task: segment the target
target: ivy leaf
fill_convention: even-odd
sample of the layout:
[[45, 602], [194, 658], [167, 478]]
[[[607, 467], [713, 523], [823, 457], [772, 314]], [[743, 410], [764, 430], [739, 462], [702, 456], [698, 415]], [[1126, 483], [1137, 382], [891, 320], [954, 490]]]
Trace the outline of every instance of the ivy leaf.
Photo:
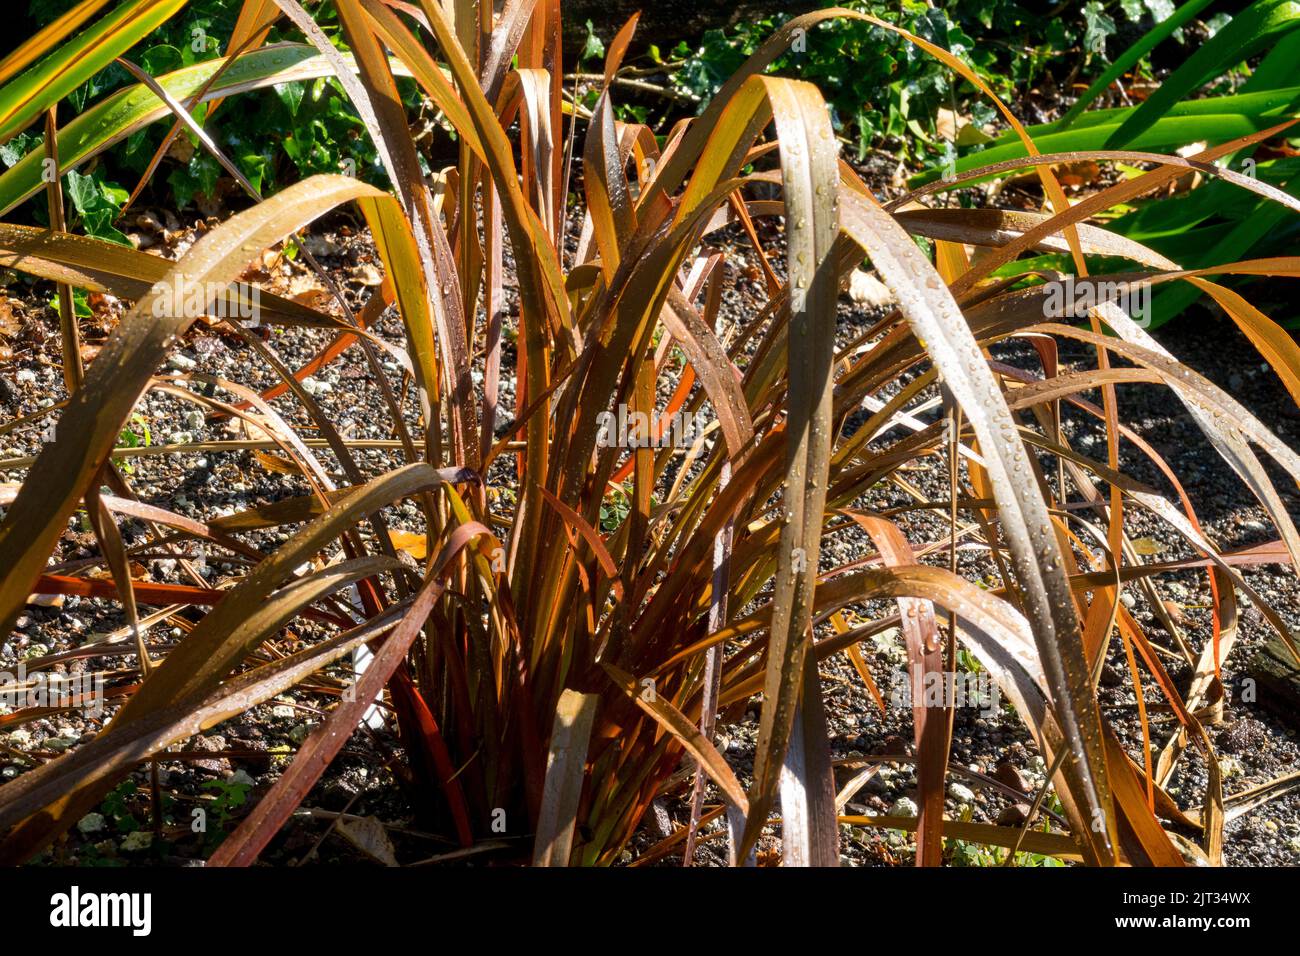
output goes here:
[[1116, 34], [1116, 26], [1113, 18], [1106, 14], [1102, 3], [1097, 0], [1090, 0], [1083, 8], [1083, 14], [1085, 22], [1084, 47], [1090, 52], [1105, 58], [1105, 42], [1107, 37]]
[[161, 44], [150, 48], [141, 56], [140, 65], [143, 70], [153, 76], [159, 76], [180, 68], [183, 64], [183, 58], [180, 50], [170, 44]]
[[0, 147], [0, 161], [7, 167], [12, 167], [31, 151], [43, 144], [43, 136], [27, 133], [19, 133]]
[[275, 84], [274, 90], [281, 103], [285, 106], [291, 117], [296, 117], [300, 105], [304, 95], [304, 84], [295, 82], [291, 83]]
[[580, 55], [580, 60], [596, 59], [603, 58], [606, 53], [605, 45], [595, 33], [591, 19], [586, 21], [587, 34], [584, 46]]
[[1158, 23], [1168, 18], [1174, 14], [1176, 7], [1172, 0], [1144, 0], [1145, 6], [1151, 13], [1154, 20]]
[[209, 197], [213, 195], [221, 170], [216, 161], [206, 154], [196, 152], [186, 166], [174, 170], [168, 178], [178, 205], [183, 207], [189, 204], [196, 195]]
[[73, 170], [67, 173], [66, 179], [68, 195], [87, 235], [128, 246], [132, 245], [129, 239], [113, 225], [129, 194], [114, 184], [106, 184], [92, 175], [83, 175]]
[[1146, 12], [1147, 7], [1143, 0], [1120, 0], [1120, 6], [1128, 20], [1133, 23], [1139, 23]]

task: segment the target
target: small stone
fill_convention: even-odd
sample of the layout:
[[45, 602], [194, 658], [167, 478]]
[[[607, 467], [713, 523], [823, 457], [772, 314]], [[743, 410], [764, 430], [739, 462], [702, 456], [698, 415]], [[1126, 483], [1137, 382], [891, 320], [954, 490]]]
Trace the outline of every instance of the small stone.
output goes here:
[[971, 789], [960, 783], [951, 783], [948, 788], [948, 796], [959, 803], [969, 804], [975, 802], [975, 794]]
[[[200, 735], [194, 738], [186, 749], [190, 752], [213, 753], [218, 753], [225, 750], [227, 746], [225, 738], [219, 735], [205, 736]], [[221, 774], [228, 773], [230, 769], [229, 761], [224, 758], [214, 758], [210, 759], [199, 759], [192, 762], [194, 766], [207, 771]]]
[[891, 734], [887, 736], [883, 742], [879, 743], [872, 748], [874, 754], [889, 756], [906, 756], [910, 749], [909, 743], [900, 736]]
[[272, 717], [285, 719], [294, 717], [296, 712], [292, 706], [288, 705], [277, 705], [272, 708]]
[[173, 355], [168, 358], [167, 363], [172, 368], [183, 371], [191, 370], [196, 367], [197, 363], [194, 359], [183, 354], [178, 353]]
[[1111, 688], [1121, 686], [1125, 681], [1124, 675], [1117, 669], [1108, 662], [1103, 665], [1099, 681], [1101, 686]]
[[32, 369], [20, 369], [16, 375], [16, 381], [20, 384], [35, 384], [37, 380], [37, 375]]
[[894, 296], [888, 286], [864, 270], [855, 270], [850, 277], [847, 290], [849, 297], [854, 303], [873, 308], [882, 307], [894, 302]]
[[873, 644], [877, 652], [887, 657], [890, 662], [897, 664], [904, 664], [907, 660], [907, 654], [901, 638], [901, 630], [897, 628], [891, 628], [872, 638]]
[[1015, 766], [1007, 761], [998, 764], [991, 776], [994, 779], [1019, 793], [1027, 793], [1028, 789], [1021, 775]]
[[1022, 826], [1027, 818], [1031, 808], [1029, 804], [1017, 803], [1003, 808], [996, 821], [997, 825], [1003, 827], [1017, 827]]
[[61, 752], [65, 751], [77, 741], [67, 737], [52, 737], [44, 740], [44, 748], [56, 752]]
[[867, 780], [865, 787], [869, 792], [877, 794], [883, 794], [889, 790], [895, 773], [890, 768], [881, 768], [879, 771]]
[[1128, 592], [1124, 592], [1121, 597], [1121, 603], [1126, 609], [1131, 610], [1136, 606], [1136, 600], [1132, 594]]
[[241, 769], [238, 769], [228, 777], [226, 782], [231, 785], [240, 785], [250, 787], [254, 787], [254, 780], [248, 773]]
[[887, 812], [888, 816], [907, 817], [914, 818], [919, 815], [919, 810], [916, 803], [911, 799], [907, 797], [901, 797], [893, 802], [889, 807]]
[[127, 835], [121, 842], [120, 847], [123, 851], [132, 852], [143, 850], [148, 848], [152, 845], [153, 835], [150, 831], [138, 830]]
[[363, 285], [371, 287], [381, 285], [383, 281], [383, 277], [379, 271], [374, 265], [367, 263], [362, 263], [354, 268], [352, 272], [352, 278], [357, 282]]
[[1223, 779], [1230, 779], [1243, 774], [1243, 768], [1239, 760], [1234, 757], [1228, 756], [1224, 756], [1219, 759], [1219, 766]]
[[102, 831], [105, 827], [106, 820], [102, 814], [92, 812], [87, 814], [81, 818], [77, 825], [78, 830], [84, 834], [96, 833]]
[[344, 251], [342, 246], [334, 240], [328, 237], [313, 234], [303, 237], [303, 245], [312, 255], [318, 257], [339, 255]]
[[648, 816], [648, 823], [659, 840], [665, 839], [672, 834], [675, 828], [672, 818], [662, 798], [656, 798], [651, 805], [651, 812]]
[[1181, 627], [1187, 625], [1187, 619], [1181, 606], [1176, 602], [1169, 600], [1164, 600], [1162, 604], [1171, 622], [1176, 626]]
[[307, 737], [312, 729], [315, 725], [314, 723], [299, 723], [290, 730], [288, 735], [290, 740], [296, 744], [301, 745]]

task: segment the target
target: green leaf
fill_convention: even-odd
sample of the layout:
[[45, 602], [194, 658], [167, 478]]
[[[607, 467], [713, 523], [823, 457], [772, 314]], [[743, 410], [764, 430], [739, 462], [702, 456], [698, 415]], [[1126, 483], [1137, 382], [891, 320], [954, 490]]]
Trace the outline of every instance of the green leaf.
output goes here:
[[1196, 51], [1170, 76], [1136, 110], [1106, 141], [1105, 148], [1121, 148], [1132, 143], [1185, 97], [1211, 79], [1253, 55], [1271, 46], [1290, 31], [1300, 26], [1300, 4], [1292, 0], [1261, 0], [1240, 15]]
[[586, 24], [587, 34], [583, 49], [580, 55], [580, 60], [599, 59], [604, 57], [606, 53], [605, 45], [594, 32], [592, 21], [588, 20]]
[[[141, 83], [115, 92], [74, 119], [60, 130], [57, 138], [60, 169], [68, 170], [153, 122], [172, 118], [169, 108]], [[213, 84], [204, 96], [205, 101], [271, 85], [328, 76], [333, 68], [310, 46], [286, 43], [269, 46], [239, 56]], [[0, 216], [45, 187], [41, 177], [44, 151], [32, 148], [14, 167], [0, 176]], [[158, 78], [158, 82], [172, 97], [183, 102], [203, 90], [225, 60], [210, 60]]]
[[43, 143], [43, 136], [25, 133], [21, 133], [0, 147], [0, 161], [7, 167], [12, 167], [22, 160], [25, 155], [40, 148]]
[[67, 96], [164, 23], [185, 5], [186, 0], [134, 0], [122, 4], [72, 40], [64, 43], [43, 59], [0, 89], [0, 143], [7, 141], [56, 103]]
[[[1221, 143], [1268, 128], [1281, 120], [1295, 115], [1300, 106], [1300, 86], [1220, 97], [1210, 97], [1178, 103], [1128, 144], [1128, 148], [1153, 151], [1172, 150], [1193, 142]], [[1069, 129], [1063, 128], [1066, 120], [1029, 127], [1027, 131], [1041, 152], [1050, 153], [1104, 149], [1108, 141], [1134, 113], [1135, 107], [1120, 109], [1098, 110], [1083, 114]], [[1005, 135], [983, 150], [972, 153], [957, 161], [955, 168], [957, 173], [1027, 155], [1024, 146], [1015, 135]], [[933, 170], [908, 180], [914, 186], [937, 179], [942, 171]]]
[[1154, 4], [1164, 5], [1169, 0], [1153, 0], [1148, 3], [1156, 16], [1157, 24], [1118, 58], [1079, 98], [1062, 119], [1063, 126], [1068, 126], [1117, 79], [1136, 64], [1157, 45], [1170, 35], [1180, 30], [1182, 25], [1208, 4], [1211, 0], [1188, 0], [1177, 11], [1165, 16], [1156, 13]]
[[211, 198], [214, 194], [217, 181], [221, 173], [221, 166], [209, 154], [196, 152], [185, 167], [174, 170], [167, 179], [179, 206], [184, 207], [190, 204], [196, 196]]
[[93, 176], [85, 176], [71, 169], [66, 175], [67, 191], [87, 235], [130, 246], [130, 240], [113, 225], [129, 194], [119, 187], [106, 185]]
[[1116, 26], [1114, 20], [1106, 14], [1102, 3], [1097, 0], [1090, 0], [1084, 7], [1082, 12], [1085, 22], [1084, 47], [1091, 53], [1105, 57], [1105, 45], [1106, 37], [1116, 34]]

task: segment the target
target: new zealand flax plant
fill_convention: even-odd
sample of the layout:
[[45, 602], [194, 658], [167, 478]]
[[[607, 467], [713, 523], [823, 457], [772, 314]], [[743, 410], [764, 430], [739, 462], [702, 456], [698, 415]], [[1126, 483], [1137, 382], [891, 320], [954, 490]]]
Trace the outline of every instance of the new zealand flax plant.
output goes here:
[[[690, 824], [642, 856], [653, 860], [725, 813], [733, 862], [749, 862], [765, 827], [777, 827], [786, 864], [836, 865], [841, 824], [915, 830], [918, 865], [940, 864], [944, 836], [1101, 865], [1221, 860], [1223, 785], [1199, 716], [1236, 634], [1237, 593], [1246, 593], [1294, 651], [1288, 628], [1238, 571], [1257, 556], [1225, 553], [1205, 535], [1174, 471], [1124, 425], [1117, 384], [1168, 388], [1270, 515], [1281, 540], [1265, 557], [1295, 566], [1300, 537], [1256, 451], [1300, 481], [1300, 457], [1236, 400], [1176, 360], [1106, 294], [1061, 317], [1045, 305], [1064, 275], [1041, 270], [1007, 280], [989, 274], [1029, 253], [1068, 253], [1076, 289], [1187, 283], [1214, 299], [1300, 399], [1300, 350], [1219, 276], [1296, 276], [1300, 257], [1233, 262], [1192, 270], [1089, 220], [1196, 173], [1297, 214], [1295, 197], [1215, 163], [1283, 132], [1290, 118], [1194, 153], [1100, 150], [1046, 154], [960, 58], [863, 13], [830, 8], [787, 21], [731, 78], [701, 116], [663, 131], [617, 121], [611, 85], [634, 33], [635, 17], [608, 46], [602, 94], [592, 110], [573, 106], [563, 82], [559, 0], [509, 0], [503, 4], [333, 0], [348, 52], [333, 46], [298, 0], [246, 0], [225, 57], [153, 77], [126, 61], [138, 82], [71, 118], [0, 179], [0, 210], [46, 192], [53, 229], [0, 223], [0, 264], [71, 288], [105, 292], [134, 303], [83, 368], [74, 309], [61, 309], [67, 399], [0, 427], [49, 435], [19, 485], [0, 488], [0, 630], [8, 634], [31, 594], [84, 594], [117, 602], [135, 640], [135, 656], [110, 659], [107, 724], [92, 739], [0, 786], [0, 859], [29, 860], [156, 754], [305, 682], [329, 711], [208, 864], [250, 865], [300, 804], [380, 695], [394, 719], [417, 808], [467, 848], [506, 833], [529, 837], [536, 865], [606, 865], [618, 860], [656, 796], [689, 773], [698, 777]], [[818, 662], [847, 653], [875, 691], [859, 642], [900, 626], [913, 674], [951, 672], [963, 647], [989, 672], [1039, 747], [1065, 824], [1049, 831], [944, 819], [951, 711], [914, 706], [918, 818], [844, 816], [833, 773]], [[974, 164], [884, 204], [840, 157], [827, 109], [815, 86], [764, 71], [802, 32], [844, 16], [899, 33], [989, 97], [1022, 147], [993, 166]], [[157, 121], [193, 137], [243, 183], [250, 202], [171, 261], [60, 229], [61, 174]], [[117, 445], [138, 401], [154, 389], [245, 427], [301, 475], [301, 495], [201, 520], [136, 499]], [[282, 82], [334, 76], [350, 98], [393, 186], [389, 192], [344, 175], [316, 175], [262, 199], [203, 126], [221, 100]], [[0, 138], [39, 125], [60, 100], [183, 7], [185, 0], [87, 0], [0, 62]], [[367, 224], [387, 276], [361, 308], [316, 309], [243, 282], [250, 261], [345, 204]], [[202, 371], [163, 372], [199, 312], [224, 317], [253, 298], [264, 328], [326, 328], [334, 338], [313, 364], [288, 369], [244, 320], [223, 320], [283, 381], [262, 393]], [[1159, 605], [1162, 572], [1202, 567], [1214, 590], [1212, 633], [1188, 633], [1191, 692], [1180, 692], [1120, 596], [1135, 588]], [[350, 348], [370, 362], [398, 446], [382, 470], [335, 427], [302, 380]], [[1179, 726], [1161, 750], [1143, 714], [1143, 753], [1128, 754], [1098, 706], [1097, 679], [1113, 641], [1127, 656], [1135, 689], [1153, 678]], [[873, 506], [873, 492], [936, 456], [948, 471], [947, 499], [917, 502], [949, 524], [934, 548]], [[749, 238], [765, 298], [735, 327], [718, 321], [730, 271], [710, 235], [732, 225]], [[1030, 170], [1042, 184], [1040, 212], [926, 205], [978, 179]], [[455, 135], [455, 167], [426, 176], [396, 84], [409, 77]], [[892, 292], [897, 306], [859, 335], [836, 337], [841, 284], [865, 262]], [[656, 424], [687, 412], [709, 423], [685, 449], [608, 441], [601, 427], [612, 410]], [[1124, 529], [1129, 512], [1150, 511], [1199, 556], [1173, 566], [1144, 563]], [[198, 545], [228, 572], [217, 587], [181, 559], [177, 582], [142, 579], [133, 552]], [[713, 743], [717, 723], [762, 700], [750, 786]], [[1052, 169], [1084, 158], [1140, 171], [1071, 205]], [[1208, 758], [1201, 812], [1181, 812], [1163, 788], [1186, 746]], [[98, 540], [98, 558], [57, 574], [45, 569], [78, 508]], [[1060, 424], [1066, 408], [1095, 420], [1106, 437], [1104, 461], [1073, 448]], [[1174, 498], [1119, 471], [1121, 438], [1161, 469]], [[418, 395], [418, 421], [408, 420], [377, 359], [395, 356]], [[995, 360], [989, 349], [1014, 338], [1033, 344], [1040, 366], [1032, 372]], [[182, 639], [165, 642], [148, 632], [147, 605], [187, 619]], [[992, 586], [957, 574], [957, 542], [988, 556]], [[299, 403], [323, 440], [308, 443], [270, 402], [282, 395]], [[512, 408], [500, 406], [507, 320], [518, 328]], [[855, 533], [870, 545], [837, 566], [823, 543]], [[576, 250], [566, 243], [574, 167], [582, 171]], [[1057, 359], [1061, 341], [1091, 349], [1092, 366], [1067, 369]], [[290, 625], [314, 637], [292, 653], [267, 654]], [[390, 307], [400, 315], [404, 340], [384, 341], [374, 326]], [[365, 643], [374, 656], [354, 684], [345, 658]], [[419, 527], [393, 527], [394, 504], [416, 502]], [[303, 41], [263, 45], [273, 22], [299, 31]], [[937, 392], [944, 411], [928, 420], [909, 413]], [[518, 286], [518, 316], [505, 316], [507, 279]], [[123, 524], [140, 529], [147, 546], [124, 544]], [[872, 619], [851, 609], [892, 607]]]

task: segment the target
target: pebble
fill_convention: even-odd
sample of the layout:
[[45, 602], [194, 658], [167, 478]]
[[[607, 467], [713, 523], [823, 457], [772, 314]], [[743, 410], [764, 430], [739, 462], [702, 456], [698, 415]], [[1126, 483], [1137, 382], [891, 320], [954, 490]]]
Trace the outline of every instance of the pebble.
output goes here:
[[1018, 803], [1002, 808], [996, 821], [998, 826], [1007, 827], [1017, 827], [1022, 826], [1027, 818], [1031, 808], [1029, 804]]
[[998, 764], [991, 776], [998, 781], [1020, 793], [1027, 793], [1028, 789], [1020, 773], [1014, 765], [1006, 762]]
[[123, 851], [133, 852], [143, 850], [148, 848], [152, 845], [153, 835], [150, 831], [138, 830], [127, 835], [122, 841], [120, 846]]
[[[200, 735], [193, 738], [186, 750], [191, 752], [212, 753], [218, 753], [226, 749], [227, 743], [224, 737], [220, 735], [205, 736]], [[214, 757], [210, 759], [198, 759], [191, 762], [195, 767], [215, 773], [224, 773], [229, 771], [230, 767], [229, 761], [221, 757]]]
[[969, 804], [975, 802], [975, 793], [968, 787], [959, 783], [951, 783], [948, 788], [948, 796], [959, 803]]
[[254, 786], [254, 779], [245, 771], [239, 768], [227, 778], [227, 783], [233, 785], [241, 785], [250, 787]]
[[297, 744], [302, 744], [309, 734], [312, 728], [316, 724], [299, 723], [290, 730], [288, 735], [290, 740]]
[[101, 831], [105, 828], [106, 822], [104, 816], [98, 813], [93, 812], [87, 814], [81, 818], [77, 825], [78, 830], [84, 834], [96, 833]]
[[920, 814], [916, 803], [911, 799], [907, 797], [901, 797], [893, 802], [889, 807], [887, 813], [890, 816], [907, 817], [916, 817]]

